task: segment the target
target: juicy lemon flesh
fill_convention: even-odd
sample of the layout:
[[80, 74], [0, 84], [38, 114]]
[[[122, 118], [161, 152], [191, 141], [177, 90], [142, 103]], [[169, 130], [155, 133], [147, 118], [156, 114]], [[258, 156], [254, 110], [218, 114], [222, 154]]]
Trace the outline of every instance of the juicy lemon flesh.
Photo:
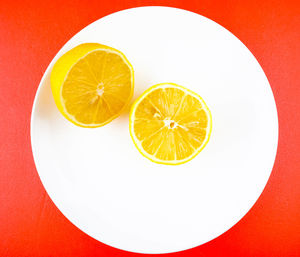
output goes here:
[[193, 158], [196, 154], [200, 152], [207, 142], [211, 131], [211, 122], [210, 113], [206, 105], [202, 99], [194, 93], [175, 84], [162, 84], [156, 86], [145, 95], [138, 99], [134, 110], [132, 114], [132, 130], [133, 138], [138, 148], [146, 157], [155, 162], [166, 164], [178, 164], [183, 163]]
[[118, 50], [108, 46], [97, 43], [83, 43], [73, 48], [61, 56], [54, 64], [51, 73], [50, 79], [53, 96], [58, 109], [64, 117], [76, 125], [90, 128], [103, 126], [121, 114], [122, 111], [129, 103], [133, 93], [134, 83], [134, 72], [132, 66], [123, 53]]
[[64, 82], [62, 89], [61, 94], [66, 112], [70, 115], [73, 120], [81, 124], [88, 124], [91, 126], [104, 124], [111, 119], [119, 114], [128, 101], [131, 96], [132, 91], [131, 84], [132, 84], [130, 67], [124, 61], [120, 55], [110, 51], [104, 50], [94, 50], [79, 60], [70, 70]]

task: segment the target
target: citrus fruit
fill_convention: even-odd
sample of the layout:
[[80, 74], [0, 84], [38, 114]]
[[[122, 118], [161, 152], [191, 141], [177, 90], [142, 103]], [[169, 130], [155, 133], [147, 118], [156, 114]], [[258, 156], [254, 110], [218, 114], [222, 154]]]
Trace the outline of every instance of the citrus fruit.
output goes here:
[[96, 43], [86, 43], [77, 46], [66, 53], [57, 60], [53, 67], [50, 78], [52, 91], [56, 105], [62, 114], [70, 121], [79, 126], [86, 127], [99, 127], [106, 124], [118, 116], [129, 102], [132, 96], [134, 79], [133, 72], [133, 68], [123, 53], [113, 48]]
[[204, 147], [207, 143], [211, 134], [212, 124], [211, 114], [207, 106], [201, 97], [192, 91], [173, 83], [162, 83], [154, 86], [145, 91], [134, 103], [131, 109], [130, 116], [130, 133], [135, 145], [142, 154], [149, 159], [157, 163], [175, 165], [187, 162], [197, 155]]

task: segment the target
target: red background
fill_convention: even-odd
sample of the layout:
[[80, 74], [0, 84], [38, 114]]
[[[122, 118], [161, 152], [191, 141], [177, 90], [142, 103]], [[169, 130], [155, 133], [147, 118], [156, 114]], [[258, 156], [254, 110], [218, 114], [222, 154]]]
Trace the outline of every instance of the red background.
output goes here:
[[85, 26], [106, 15], [127, 8], [148, 5], [160, 5], [178, 7], [201, 14], [217, 22], [235, 34], [255, 55], [269, 79], [277, 104], [279, 120], [279, 141], [277, 157], [273, 171], [264, 192], [249, 213], [234, 227], [216, 239], [203, 245], [187, 251], [171, 254], [169, 256], [204, 256], [283, 257], [300, 256], [300, 81], [300, 6], [299, 1], [276, 1], [272, 0], [254, 1], [171, 0], [167, 1], [122, 0], [88, 1], [51, 0], [35, 1], [1, 0], [0, 5], [0, 165], [0, 257], [47, 256], [137, 256], [138, 254], [130, 253], [115, 249], [96, 241], [79, 230], [66, 219], [54, 205], [45, 191], [38, 176], [33, 160], [30, 143], [30, 117], [34, 96], [40, 80], [49, 63], [66, 41]]

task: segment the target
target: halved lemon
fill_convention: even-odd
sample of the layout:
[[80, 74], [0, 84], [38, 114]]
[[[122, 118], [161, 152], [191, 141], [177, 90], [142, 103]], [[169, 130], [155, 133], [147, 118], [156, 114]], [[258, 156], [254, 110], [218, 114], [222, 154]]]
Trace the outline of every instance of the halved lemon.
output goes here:
[[55, 102], [61, 113], [70, 121], [79, 126], [86, 127], [99, 127], [106, 124], [118, 116], [129, 102], [132, 96], [134, 81], [133, 68], [123, 53], [113, 48], [96, 43], [86, 43], [77, 46], [66, 53], [54, 64], [51, 74], [51, 86]]
[[130, 119], [130, 134], [136, 146], [141, 153], [143, 155], [152, 161], [158, 163], [175, 165], [184, 163], [195, 157], [205, 146], [209, 140], [212, 128], [212, 120], [210, 111], [201, 97], [192, 91], [173, 83], [162, 83], [154, 86], [145, 91], [135, 102], [131, 108]]

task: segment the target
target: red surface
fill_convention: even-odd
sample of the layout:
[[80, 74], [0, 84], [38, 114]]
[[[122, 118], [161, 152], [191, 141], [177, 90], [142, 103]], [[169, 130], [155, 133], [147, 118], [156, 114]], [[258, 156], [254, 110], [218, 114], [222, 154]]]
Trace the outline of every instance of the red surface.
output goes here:
[[279, 118], [279, 141], [277, 157], [273, 171], [265, 190], [253, 208], [238, 224], [218, 238], [206, 244], [187, 251], [174, 254], [172, 256], [273, 257], [283, 257], [300, 256], [300, 100], [300, 48], [300, 1], [276, 1], [272, 0], [256, 1], [231, 1], [193, 0], [147, 1], [139, 0], [71, 1], [61, 0], [25, 1], [1, 0], [0, 5], [0, 170], [0, 257], [47, 256], [134, 256], [139, 255], [118, 250], [105, 245], [91, 238], [79, 230], [68, 221], [52, 203], [40, 182], [33, 160], [30, 143], [30, 114], [35, 93], [42, 75], [50, 61], [68, 39], [88, 24], [108, 14], [127, 8], [146, 5], [161, 5], [178, 7], [199, 13], [217, 22], [232, 32], [242, 40], [257, 58], [267, 75], [275, 96]]

